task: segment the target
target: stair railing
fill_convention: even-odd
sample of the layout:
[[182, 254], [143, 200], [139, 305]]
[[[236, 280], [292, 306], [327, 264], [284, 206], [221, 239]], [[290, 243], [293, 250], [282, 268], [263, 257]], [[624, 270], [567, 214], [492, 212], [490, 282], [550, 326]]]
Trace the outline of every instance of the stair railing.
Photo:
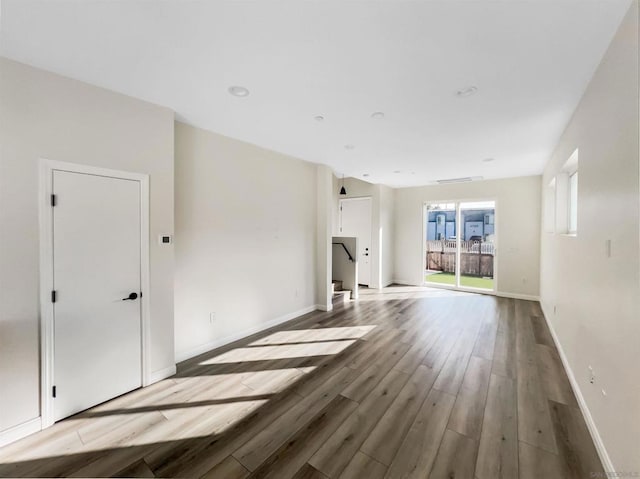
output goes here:
[[345, 244], [341, 242], [335, 242], [331, 244], [334, 245], [341, 245], [344, 250], [348, 256], [349, 260], [352, 262], [354, 262], [354, 260], [352, 256], [348, 250]]

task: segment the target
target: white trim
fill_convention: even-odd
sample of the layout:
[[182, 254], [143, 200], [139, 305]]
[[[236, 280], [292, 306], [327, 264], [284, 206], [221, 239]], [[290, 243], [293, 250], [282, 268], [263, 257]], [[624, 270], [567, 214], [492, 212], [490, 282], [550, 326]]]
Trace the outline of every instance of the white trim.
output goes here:
[[498, 291], [494, 294], [500, 297], [516, 299], [532, 301], [538, 301], [540, 300], [539, 296], [526, 294], [517, 293], [503, 292]]
[[[422, 216], [421, 220], [422, 224], [422, 231], [421, 254], [421, 258], [419, 264], [418, 262], [420, 273], [420, 281], [419, 285], [423, 285], [426, 283], [425, 278], [425, 272], [427, 268], [426, 260], [427, 250], [427, 244], [426, 246], [427, 238], [428, 219], [427, 215], [428, 209], [427, 202], [423, 202], [422, 207]], [[445, 218], [445, 236], [446, 234], [446, 216]], [[405, 282], [400, 284], [406, 284]]]
[[149, 175], [140, 175], [141, 213], [141, 285], [143, 293], [141, 299], [142, 353], [142, 386], [144, 387], [154, 382], [151, 378], [151, 320], [150, 313], [151, 309], [150, 302], [151, 293], [150, 280], [150, 205], [149, 182]]
[[469, 293], [480, 294], [492, 296], [516, 299], [532, 301], [539, 301], [539, 297], [534, 295], [494, 291], [480, 288], [460, 287], [456, 288], [455, 286], [446, 284], [436, 284], [426, 283], [422, 286], [438, 289], [448, 290]]
[[41, 417], [35, 418], [0, 432], [0, 447], [1, 447], [16, 441], [34, 433], [38, 432], [42, 429], [41, 424]]
[[326, 305], [316, 304], [315, 306], [316, 310], [319, 310], [325, 312], [329, 312], [333, 310], [333, 304]]
[[[343, 222], [342, 203], [348, 201], [359, 201], [368, 200], [370, 205], [370, 250], [369, 273], [368, 284], [360, 283], [372, 289], [380, 289], [382, 269], [381, 262], [381, 245], [379, 238], [375, 238], [373, 221], [374, 217], [374, 211], [373, 196], [353, 196], [355, 197], [341, 198], [338, 199], [338, 225], [340, 236], [343, 236], [342, 227]], [[376, 254], [378, 256], [376, 271], [374, 272], [373, 262], [374, 254], [374, 239], [377, 239]], [[359, 254], [358, 246], [357, 244], [355, 254], [357, 263]], [[321, 309], [324, 311], [331, 311], [334, 307], [330, 305], [329, 309]], [[374, 273], [377, 280], [374, 283]]]
[[478, 288], [457, 288], [453, 285], [441, 284], [434, 284], [426, 283], [419, 285], [403, 280], [394, 280], [393, 283], [405, 286], [424, 287], [446, 290], [456, 291], [460, 292], [481, 294], [500, 297], [518, 299], [532, 301], [539, 301], [539, 296], [525, 294], [496, 291], [486, 290]]
[[415, 283], [408, 280], [406, 280], [394, 279], [391, 284], [397, 284], [407, 286], [422, 286], [422, 284], [415, 284]]
[[270, 328], [288, 321], [292, 320], [321, 308], [321, 306], [315, 304], [300, 310], [286, 314], [280, 317], [271, 320], [255, 327], [249, 328], [238, 333], [230, 335], [224, 338], [211, 341], [186, 351], [176, 352], [176, 363], [181, 362], [192, 358], [217, 348]]
[[[421, 281], [420, 285], [437, 288], [449, 289], [453, 289], [458, 291], [496, 295], [501, 295], [498, 293], [499, 279], [498, 271], [499, 267], [499, 253], [498, 255], [500, 237], [499, 232], [499, 202], [497, 197], [479, 198], [471, 197], [473, 198], [424, 201], [422, 211], [422, 248], [421, 271], [420, 275]], [[460, 229], [462, 225], [460, 204], [468, 202], [483, 202], [481, 201], [494, 202], [494, 248], [493, 271], [493, 288], [489, 290], [462, 287], [456, 285], [460, 284], [460, 268], [456, 267], [455, 278], [455, 285], [451, 288], [444, 285], [429, 283], [425, 280], [427, 240], [427, 219], [428, 205], [432, 204], [451, 203], [455, 204], [456, 216], [456, 265], [460, 265], [460, 246], [461, 238]]]
[[41, 382], [40, 389], [40, 402], [41, 428], [47, 427], [53, 424], [53, 409], [48, 392], [52, 389], [53, 366], [53, 308], [50, 297], [52, 286], [53, 270], [52, 257], [53, 253], [52, 244], [53, 238], [50, 199], [52, 179], [52, 171], [45, 161], [41, 160], [40, 164], [39, 185], [39, 261], [40, 277], [39, 281], [40, 293], [40, 375]]
[[41, 158], [39, 166], [40, 171], [39, 180], [40, 279], [40, 309], [41, 379], [40, 404], [41, 408], [41, 425], [43, 429], [53, 424], [53, 399], [50, 393], [53, 383], [53, 345], [54, 339], [53, 324], [54, 312], [50, 297], [53, 286], [53, 213], [50, 202], [52, 191], [53, 171], [64, 171], [138, 181], [140, 185], [140, 208], [141, 228], [140, 243], [141, 290], [143, 294], [141, 299], [142, 373], [141, 382], [142, 386], [150, 385], [150, 328], [149, 231], [149, 175], [58, 161]]
[[155, 372], [151, 373], [148, 379], [149, 381], [148, 385], [155, 383], [172, 376], [176, 374], [177, 369], [175, 364], [173, 365]]
[[548, 327], [560, 357], [574, 393], [576, 397], [581, 411], [605, 471], [614, 471], [618, 470], [614, 466], [608, 453], [582, 393], [566, 355], [562, 347], [559, 339], [551, 323], [548, 318], [550, 317], [546, 312], [544, 304], [540, 302], [544, 318]]

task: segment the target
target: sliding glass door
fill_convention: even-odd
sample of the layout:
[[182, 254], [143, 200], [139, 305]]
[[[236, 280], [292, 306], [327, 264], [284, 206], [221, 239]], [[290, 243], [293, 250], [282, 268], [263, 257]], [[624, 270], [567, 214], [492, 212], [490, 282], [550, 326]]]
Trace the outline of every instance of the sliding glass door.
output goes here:
[[426, 255], [425, 282], [434, 285], [456, 286], [457, 242], [457, 205], [454, 201], [450, 203], [435, 203], [426, 205]]
[[426, 203], [424, 211], [425, 218], [424, 279], [426, 285], [462, 289], [495, 291], [494, 271], [495, 261], [496, 227], [495, 201], [485, 201], [467, 202], [451, 201], [451, 202]]

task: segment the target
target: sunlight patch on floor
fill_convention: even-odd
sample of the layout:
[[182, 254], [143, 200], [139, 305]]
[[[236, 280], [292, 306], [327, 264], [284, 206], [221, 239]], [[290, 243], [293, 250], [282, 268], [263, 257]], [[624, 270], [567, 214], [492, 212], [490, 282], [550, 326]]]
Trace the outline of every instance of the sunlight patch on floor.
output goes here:
[[351, 346], [356, 340], [333, 341], [314, 343], [258, 346], [243, 348], [237, 348], [201, 362], [199, 364], [203, 366], [208, 365], [230, 363], [238, 363], [250, 361], [266, 361], [280, 359], [286, 359], [318, 356], [336, 354]]
[[[283, 390], [306, 374], [312, 372], [316, 367], [304, 367], [221, 375], [215, 379], [199, 377], [199, 381], [206, 381], [195, 390], [191, 388], [193, 378], [177, 378], [167, 390], [167, 396], [157, 401], [148, 401], [143, 407], [139, 402], [129, 409], [120, 404], [102, 406], [58, 424], [40, 434], [50, 439], [46, 441], [39, 440], [39, 447], [7, 447], [0, 455], [0, 463], [36, 460], [123, 447], [141, 446], [158, 442], [158, 438], [162, 438], [162, 442], [219, 435], [268, 402], [270, 396]], [[159, 409], [140, 412], [135, 412], [146, 407]], [[102, 414], [98, 416], [91, 416], [92, 412]], [[162, 407], [170, 404], [168, 410]], [[216, 384], [215, 388], [207, 387]]]
[[[28, 461], [53, 461], [68, 456], [106, 450], [124, 448], [185, 439], [212, 438], [223, 433], [267, 403], [273, 395], [279, 393], [316, 369], [315, 363], [304, 359], [339, 354], [376, 327], [374, 324], [353, 327], [308, 329], [276, 332], [248, 346], [234, 349], [199, 363], [191, 377], [187, 368], [183, 376], [173, 377], [114, 399], [60, 422], [45, 430], [0, 450], [0, 465]], [[292, 367], [271, 369], [275, 364], [264, 365], [265, 369], [253, 361], [284, 360], [291, 360]]]
[[375, 325], [362, 325], [364, 326], [346, 327], [322, 328], [312, 329], [281, 331], [275, 332], [265, 337], [250, 343], [250, 346], [278, 344], [303, 343], [321, 341], [357, 339], [365, 335], [375, 328]]
[[[315, 365], [302, 368], [286, 368], [194, 377], [174, 378], [164, 381], [163, 388], [156, 384], [153, 389], [162, 393], [145, 401], [140, 394], [144, 389], [135, 392], [138, 399], [132, 404], [132, 400], [126, 401], [127, 396], [123, 396], [59, 423], [44, 431], [0, 451], [0, 464], [21, 461], [32, 461], [123, 447], [142, 446], [159, 442], [157, 438], [162, 438], [162, 442], [204, 437], [221, 434], [268, 402], [271, 396], [285, 389], [305, 375], [313, 371]], [[40, 436], [36, 446], [26, 446], [35, 436]]]
[[437, 288], [426, 286], [405, 286], [401, 287], [388, 287], [381, 290], [373, 290], [377, 293], [369, 294], [360, 294], [359, 299], [360, 302], [370, 302], [375, 301], [382, 302], [392, 300], [400, 300], [411, 299], [428, 298], [451, 297], [468, 296], [470, 293], [441, 288]]

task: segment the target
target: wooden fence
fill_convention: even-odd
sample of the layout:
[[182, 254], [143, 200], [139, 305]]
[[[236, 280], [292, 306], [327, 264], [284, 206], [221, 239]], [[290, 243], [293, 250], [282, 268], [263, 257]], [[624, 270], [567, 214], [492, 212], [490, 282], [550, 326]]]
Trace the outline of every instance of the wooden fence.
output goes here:
[[[461, 241], [460, 265], [461, 267], [460, 272], [462, 275], [483, 277], [493, 277], [494, 269], [494, 255], [495, 251], [493, 243], [483, 243], [475, 241]], [[428, 270], [455, 273], [456, 249], [456, 240], [427, 241], [426, 265]]]
[[[495, 251], [494, 244], [489, 242], [469, 241], [461, 241], [461, 252], [480, 253], [490, 255], [494, 255]], [[456, 249], [456, 240], [429, 240], [427, 243], [427, 252], [455, 253]]]

